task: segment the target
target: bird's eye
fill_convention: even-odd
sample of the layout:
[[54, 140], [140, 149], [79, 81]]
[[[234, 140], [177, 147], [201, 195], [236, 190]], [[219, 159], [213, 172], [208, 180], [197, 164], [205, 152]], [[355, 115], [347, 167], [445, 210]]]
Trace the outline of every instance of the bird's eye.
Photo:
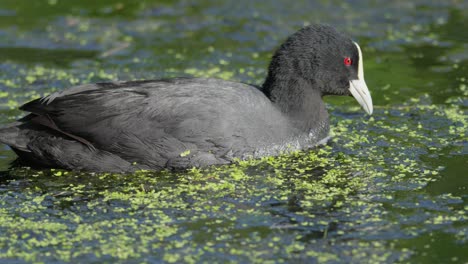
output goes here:
[[352, 65], [352, 62], [351, 58], [347, 57], [344, 58], [344, 63], [347, 67], [348, 66]]

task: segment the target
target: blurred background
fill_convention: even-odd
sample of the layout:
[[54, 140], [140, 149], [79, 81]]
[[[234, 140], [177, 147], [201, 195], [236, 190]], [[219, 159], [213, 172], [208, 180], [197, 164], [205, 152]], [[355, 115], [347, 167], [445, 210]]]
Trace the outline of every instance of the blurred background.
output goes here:
[[[3, 0], [0, 6], [0, 23], [1, 35], [0, 58], [2, 62], [2, 90], [13, 85], [43, 93], [44, 89], [59, 89], [80, 82], [102, 79], [123, 79], [154, 78], [181, 75], [198, 75], [202, 72], [227, 78], [257, 83], [262, 83], [270, 55], [286, 37], [305, 25], [313, 23], [325, 23], [330, 24], [345, 32], [362, 45], [364, 51], [367, 82], [374, 91], [374, 102], [379, 105], [403, 101], [412, 95], [427, 93], [437, 104], [457, 94], [467, 57], [466, 1], [333, 1], [280, 1], [269, 3], [261, 1], [227, 1], [220, 3], [213, 1], [95, 1], [55, 0], [23, 1]], [[28, 82], [24, 83], [24, 75], [6, 75], [11, 72], [26, 71], [33, 66], [42, 66], [49, 70], [55, 69], [73, 76], [68, 78], [55, 76], [34, 79], [34, 73], [29, 74]]]

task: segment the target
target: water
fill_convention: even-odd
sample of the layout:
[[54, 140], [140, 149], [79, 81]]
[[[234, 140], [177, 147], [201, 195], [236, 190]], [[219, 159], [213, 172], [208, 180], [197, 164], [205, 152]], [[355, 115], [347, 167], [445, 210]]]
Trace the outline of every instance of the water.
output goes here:
[[304, 25], [320, 22], [330, 24], [349, 34], [363, 49], [366, 80], [376, 107], [372, 117], [367, 117], [352, 98], [328, 98], [334, 137], [328, 146], [291, 155], [246, 162], [232, 166], [184, 173], [140, 173], [133, 175], [74, 173], [56, 170], [36, 171], [25, 168], [8, 171], [8, 165], [16, 155], [4, 145], [0, 150], [0, 239], [0, 259], [2, 263], [45, 262], [152, 262], [266, 262], [387, 263], [391, 262], [420, 263], [468, 263], [468, 234], [467, 120], [468, 92], [468, 3], [464, 1], [300, 1], [240, 1], [84, 1], [72, 0], [24, 1], [2, 0], [0, 11], [0, 124], [8, 123], [23, 115], [16, 108], [32, 98], [81, 83], [120, 79], [124, 80], [179, 76], [208, 76], [261, 84], [272, 52], [289, 35]]

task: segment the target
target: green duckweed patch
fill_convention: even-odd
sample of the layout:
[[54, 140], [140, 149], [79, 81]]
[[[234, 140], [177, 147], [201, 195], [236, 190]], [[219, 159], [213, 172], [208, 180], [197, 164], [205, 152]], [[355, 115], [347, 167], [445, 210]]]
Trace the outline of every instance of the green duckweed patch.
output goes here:
[[[331, 262], [344, 260], [382, 262], [404, 260], [417, 253], [409, 246], [401, 246], [397, 239], [412, 238], [437, 232], [455, 235], [461, 244], [466, 238], [460, 235], [461, 230], [467, 228], [468, 215], [462, 197], [448, 194], [432, 196], [423, 191], [426, 186], [440, 177], [440, 170], [420, 160], [421, 153], [430, 153], [432, 148], [442, 149], [449, 146], [448, 141], [461, 140], [463, 135], [450, 133], [451, 123], [459, 124], [460, 112], [443, 106], [424, 107], [424, 115], [440, 114], [437, 124], [421, 122], [418, 117], [399, 128], [391, 126], [392, 114], [377, 114], [372, 118], [335, 119], [331, 144], [308, 151], [248, 161], [240, 161], [236, 164], [205, 169], [195, 169], [185, 172], [139, 172], [131, 175], [78, 173], [57, 170], [43, 171], [32, 171], [26, 168], [12, 170], [0, 189], [0, 249], [0, 259], [38, 262], [67, 261], [95, 258], [106, 262], [162, 260], [169, 263], [210, 261], [261, 262], [288, 262], [292, 260]], [[428, 136], [435, 126], [453, 136], [450, 140]], [[408, 148], [406, 142], [416, 140], [420, 145]], [[404, 139], [401, 130], [418, 132], [414, 135], [404, 132]], [[381, 239], [368, 239], [375, 236]]]
[[466, 181], [467, 127], [467, 81], [466, 32], [459, 29], [466, 25], [466, 6], [461, 0], [438, 3], [422, 0], [403, 5], [399, 1], [338, 3], [326, 1], [278, 1], [274, 3], [251, 1], [242, 5], [233, 1], [188, 3], [183, 1], [62, 1], [50, 0], [30, 1], [4, 0], [0, 9], [0, 62], [0, 124], [8, 123], [23, 115], [16, 107], [34, 98], [78, 84], [105, 81], [147, 79], [178, 76], [214, 77], [261, 85], [270, 55], [281, 41], [300, 26], [324, 21], [350, 34], [363, 49], [367, 82], [375, 104], [374, 116], [367, 117], [352, 98], [328, 98], [333, 138], [328, 144], [311, 150], [255, 160], [239, 161], [232, 165], [179, 172], [140, 172], [129, 175], [84, 173], [55, 170], [8, 169], [8, 164], [14, 157], [12, 151], [2, 146], [0, 155], [0, 263], [45, 263], [84, 262], [89, 263], [372, 263], [465, 263], [468, 227], [468, 185]]

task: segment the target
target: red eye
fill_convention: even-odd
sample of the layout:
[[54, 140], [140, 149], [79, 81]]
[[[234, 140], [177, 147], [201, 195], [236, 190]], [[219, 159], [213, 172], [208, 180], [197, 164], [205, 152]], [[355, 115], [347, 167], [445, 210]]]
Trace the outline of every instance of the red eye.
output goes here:
[[352, 62], [351, 58], [347, 57], [344, 58], [344, 63], [346, 66], [350, 66], [352, 63]]

